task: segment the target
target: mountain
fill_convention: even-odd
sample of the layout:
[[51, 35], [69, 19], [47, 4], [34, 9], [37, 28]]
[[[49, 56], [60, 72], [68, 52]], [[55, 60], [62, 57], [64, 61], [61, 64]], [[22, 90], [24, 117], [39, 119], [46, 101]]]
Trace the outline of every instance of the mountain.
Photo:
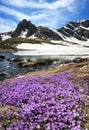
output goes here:
[[37, 32], [37, 27], [31, 23], [31, 22], [24, 19], [25, 20], [23, 20], [18, 24], [16, 29], [14, 29], [16, 30], [11, 33], [11, 37], [28, 37], [32, 35]]
[[62, 40], [62, 37], [52, 30], [46, 27], [39, 26], [38, 28], [37, 26], [37, 31], [34, 36], [42, 39], [46, 39], [57, 40]]
[[87, 41], [88, 38], [89, 40], [89, 20], [82, 20], [84, 21], [70, 22], [65, 26], [56, 30], [60, 33], [61, 33], [61, 34], [64, 38], [64, 39], [73, 37], [79, 40]]
[[80, 40], [80, 42], [84, 41], [82, 42], [87, 42], [89, 39], [89, 20], [76, 21], [72, 21], [67, 24], [63, 27], [62, 28], [54, 29], [53, 30], [46, 27], [38, 26], [38, 27], [31, 23], [31, 22], [24, 19], [25, 20], [23, 20], [19, 23], [14, 31], [5, 33], [1, 33], [0, 36], [0, 41], [2, 38], [2, 41], [9, 38], [13, 38], [18, 37], [30, 39], [38, 39], [36, 38], [46, 40], [48, 39], [49, 40], [63, 41], [68, 42], [68, 41], [71, 42], [75, 42], [79, 43]]

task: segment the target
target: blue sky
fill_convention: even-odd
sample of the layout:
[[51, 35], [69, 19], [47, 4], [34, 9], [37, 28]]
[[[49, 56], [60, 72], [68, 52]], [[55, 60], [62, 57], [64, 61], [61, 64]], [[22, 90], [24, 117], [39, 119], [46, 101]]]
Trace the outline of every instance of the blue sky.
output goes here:
[[87, 19], [89, 19], [89, 0], [0, 0], [0, 32], [4, 32], [12, 30], [14, 30], [19, 22], [23, 19], [25, 19], [29, 20], [34, 24], [38, 26], [40, 25], [49, 27], [50, 28], [58, 28], [63, 26], [69, 22], [70, 21], [77, 21]]

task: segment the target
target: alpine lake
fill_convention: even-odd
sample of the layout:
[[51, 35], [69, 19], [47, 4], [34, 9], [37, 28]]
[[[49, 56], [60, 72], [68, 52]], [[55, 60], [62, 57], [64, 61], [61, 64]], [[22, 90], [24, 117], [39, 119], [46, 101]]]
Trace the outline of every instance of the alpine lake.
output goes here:
[[[60, 67], [60, 66], [76, 62], [80, 59], [82, 58], [80, 57], [85, 57], [83, 58], [89, 57], [88, 55], [30, 55], [30, 51], [28, 51], [28, 55], [18, 55], [18, 53], [16, 52], [1, 52], [0, 55], [0, 81], [2, 81], [9, 78], [19, 77], [29, 72], [32, 72], [42, 70], [51, 70], [49, 69]], [[23, 51], [22, 52], [23, 54]]]

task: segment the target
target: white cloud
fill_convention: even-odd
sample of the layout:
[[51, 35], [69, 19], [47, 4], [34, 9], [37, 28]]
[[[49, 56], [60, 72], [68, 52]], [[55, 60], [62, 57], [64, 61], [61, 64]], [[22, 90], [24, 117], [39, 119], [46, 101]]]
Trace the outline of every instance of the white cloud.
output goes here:
[[23, 0], [0, 0], [1, 2], [7, 5], [11, 5], [20, 7], [24, 7], [24, 5]]
[[10, 8], [4, 6], [0, 6], [0, 11], [1, 11], [7, 14], [11, 15], [15, 17], [19, 20], [22, 20], [24, 18], [28, 19], [31, 18], [27, 15], [23, 13]]
[[16, 25], [17, 25], [14, 21], [7, 19], [0, 18], [0, 33], [5, 32], [7, 32], [15, 29]]
[[[19, 21], [21, 21], [23, 19], [31, 20], [33, 24], [34, 23], [35, 25], [39, 25], [46, 26], [51, 28], [55, 28], [58, 24], [59, 20], [61, 21], [59, 22], [64, 22], [62, 21], [67, 19], [67, 18], [65, 14], [61, 9], [61, 11], [57, 10], [50, 10], [46, 9], [42, 10], [39, 10], [35, 12], [33, 12], [26, 14], [24, 12], [18, 11], [14, 9], [8, 7], [2, 6], [0, 6], [0, 11], [5, 12], [3, 13], [8, 14], [14, 17]], [[9, 25], [3, 24], [2, 23], [2, 28], [1, 30], [5, 31], [5, 25], [6, 27], [6, 32], [8, 29], [8, 31], [12, 29], [12, 27], [10, 27], [10, 25], [8, 21], [7, 24], [9, 24]], [[1, 20], [0, 23], [1, 25]]]
[[[61, 11], [55, 10], [57, 11], [53, 10], [54, 11], [50, 10], [51, 11], [47, 10], [44, 10], [40, 12], [43, 13], [44, 15], [44, 13], [48, 15], [46, 16], [42, 19], [35, 20], [35, 18], [33, 21], [35, 24], [39, 26], [39, 25], [46, 26], [50, 28], [57, 28], [58, 25], [59, 27], [59, 23], [62, 23], [64, 21], [69, 21], [69, 17], [65, 15], [65, 13]], [[36, 13], [35, 15], [37, 15]], [[38, 11], [38, 13], [39, 13], [39, 12]]]
[[[4, 5], [0, 5], [0, 11], [6, 14], [6, 15], [10, 15], [12, 16], [19, 21], [21, 21], [23, 19], [31, 20], [32, 22], [33, 23], [37, 25], [47, 26], [51, 28], [54, 28], [58, 26], [60, 22], [61, 23], [64, 23], [68, 21], [70, 21], [70, 16], [71, 14], [75, 14], [79, 8], [77, 7], [81, 7], [82, 9], [82, 5], [84, 5], [85, 4], [81, 4], [86, 0], [82, 0], [82, 3], [81, 0], [56, 0], [53, 2], [48, 2], [45, 0], [0, 0], [0, 1], [5, 4]], [[5, 31], [10, 30], [15, 26], [12, 27], [12, 23], [11, 26], [8, 21], [7, 24], [4, 24], [4, 21], [0, 20], [0, 25], [1, 30], [7, 30]], [[26, 12], [25, 10], [26, 8]], [[5, 28], [6, 26], [6, 29]]]
[[0, 6], [0, 11], [1, 11], [7, 14], [11, 15], [15, 17], [19, 20], [25, 19], [30, 20], [36, 19], [40, 19], [46, 16], [46, 14], [41, 13], [43, 14], [33, 15], [31, 16], [30, 14], [28, 15], [22, 12], [9, 8], [4, 6]]
[[[33, 0], [5, 0], [7, 1], [0, 0], [5, 4], [12, 5], [17, 7], [30, 8], [35, 8], [44, 9], [55, 10], [61, 8], [65, 8], [69, 10], [70, 12], [72, 9], [73, 5], [72, 7], [71, 5], [74, 3], [74, 1], [77, 1], [75, 0], [57, 0], [54, 2], [52, 2], [50, 3], [43, 0], [37, 0], [39, 1]], [[71, 10], [69, 9], [70, 7], [70, 5], [71, 7]]]
[[[19, 21], [21, 21], [23, 19], [31, 20], [32, 21], [37, 21], [41, 20], [41, 19], [46, 17], [48, 15], [43, 13], [38, 14], [28, 15], [22, 12], [17, 11], [11, 8], [6, 7], [4, 6], [0, 6], [0, 11], [4, 12], [5, 13], [13, 16], [14, 17]], [[16, 28], [17, 24], [18, 23], [16, 23], [12, 20], [0, 18], [0, 32], [6, 32], [12, 30], [14, 30]]]

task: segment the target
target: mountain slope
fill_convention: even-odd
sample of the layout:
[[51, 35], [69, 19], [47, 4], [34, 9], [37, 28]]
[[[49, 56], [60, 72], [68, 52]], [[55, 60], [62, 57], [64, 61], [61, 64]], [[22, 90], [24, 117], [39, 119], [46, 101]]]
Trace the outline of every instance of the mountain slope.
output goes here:
[[83, 42], [88, 44], [89, 36], [89, 20], [78, 21], [72, 22], [74, 21], [69, 22], [68, 24], [61, 28], [55, 29], [53, 29], [53, 30], [46, 27], [38, 26], [38, 27], [31, 23], [31, 22], [24, 19], [25, 20], [23, 20], [18, 24], [16, 29], [14, 31], [0, 34], [0, 39], [5, 40], [9, 38], [18, 38], [16, 37], [31, 39], [35, 39], [50, 40], [63, 41], [67, 42], [78, 43]]
[[42, 39], [46, 39], [44, 40], [48, 39], [61, 40], [63, 39], [57, 34], [48, 28], [47, 27], [43, 27], [41, 26], [37, 27], [29, 21], [28, 21], [24, 19], [25, 20], [23, 20], [18, 24], [16, 29], [12, 32], [10, 32], [12, 33], [8, 35], [8, 33], [5, 33], [1, 34], [2, 39], [4, 40], [8, 38], [20, 37], [25, 38], [27, 38], [30, 37], [28, 38], [32, 37], [33, 34], [35, 38], [36, 37]]
[[46, 27], [39, 26], [37, 29], [37, 33], [36, 31], [35, 36], [41, 39], [45, 39], [58, 40], [62, 40], [62, 37], [52, 30]]
[[85, 21], [71, 22], [70, 22], [65, 26], [61, 28], [57, 29], [57, 31], [63, 35], [65, 39], [68, 38], [73, 37], [79, 40], [87, 41], [88, 38], [89, 40], [89, 20], [83, 20]]
[[12, 37], [27, 37], [33, 35], [37, 30], [36, 26], [31, 23], [31, 22], [24, 19], [25, 20], [23, 20], [20, 22], [15, 30], [15, 32], [14, 30], [11, 34]]

